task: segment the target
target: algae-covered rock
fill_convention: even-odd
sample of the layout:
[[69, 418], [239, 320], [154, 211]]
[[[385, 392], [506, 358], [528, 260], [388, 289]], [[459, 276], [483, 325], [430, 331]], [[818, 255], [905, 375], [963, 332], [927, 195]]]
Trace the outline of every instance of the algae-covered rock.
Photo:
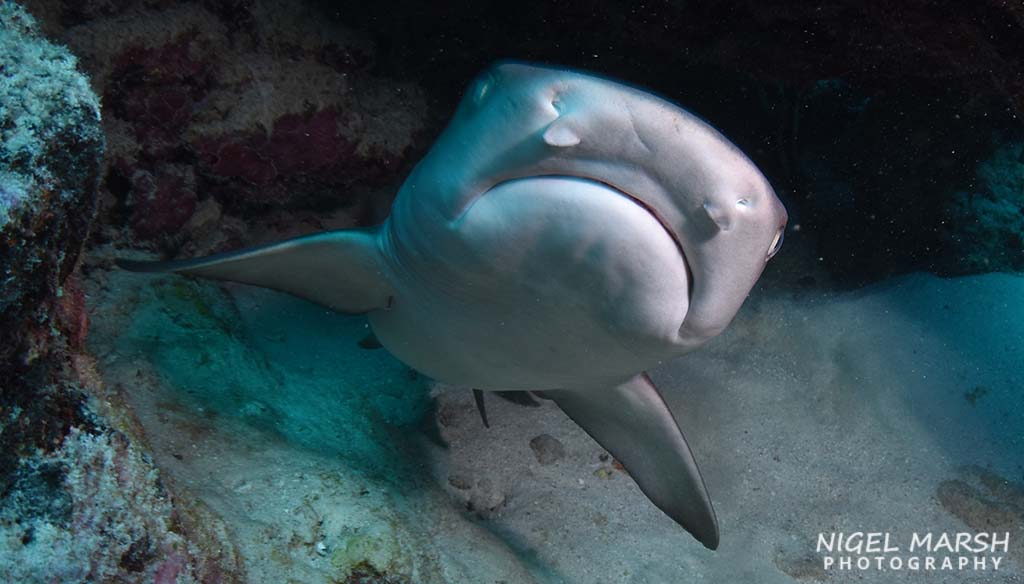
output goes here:
[[427, 145], [420, 137], [428, 114], [426, 97], [413, 81], [384, 77], [372, 65], [373, 46], [366, 37], [323, 16], [328, 11], [302, 2], [203, 1], [159, 2], [148, 0], [88, 1], [74, 0], [25, 0], [46, 27], [79, 56], [103, 102], [108, 151], [101, 210], [103, 239], [126, 239], [164, 252], [187, 244], [206, 245], [187, 223], [204, 202], [215, 202], [232, 220], [313, 209], [338, 211], [361, 220], [372, 221], [378, 192], [391, 193], [407, 167]]
[[62, 447], [49, 455], [22, 459], [21, 473], [31, 485], [17, 484], [0, 505], [0, 521], [9, 527], [0, 530], [0, 574], [6, 582], [122, 582], [151, 581], [155, 574], [181, 575], [184, 582], [210, 570], [198, 569], [192, 543], [176, 531], [181, 531], [172, 503], [155, 470], [139, 447], [117, 432], [86, 432], [73, 428], [63, 442]]
[[154, 466], [134, 417], [103, 382], [83, 348], [89, 322], [77, 259], [96, 213], [97, 187], [104, 147], [98, 100], [69, 50], [43, 39], [33, 18], [14, 2], [0, 0], [0, 582], [238, 582], [245, 577], [216, 519], [172, 490]]
[[0, 365], [5, 371], [36, 358], [47, 350], [51, 315], [63, 282], [73, 269], [82, 243], [87, 236], [96, 206], [96, 188], [104, 146], [98, 99], [77, 67], [75, 58], [64, 48], [39, 37], [34, 19], [15, 3], [4, 1], [0, 3], [0, 183]]
[[952, 211], [953, 231], [951, 235], [963, 272], [1024, 271], [1024, 142], [1010, 142], [997, 149], [990, 158], [978, 165], [976, 188], [970, 191], [957, 193]]

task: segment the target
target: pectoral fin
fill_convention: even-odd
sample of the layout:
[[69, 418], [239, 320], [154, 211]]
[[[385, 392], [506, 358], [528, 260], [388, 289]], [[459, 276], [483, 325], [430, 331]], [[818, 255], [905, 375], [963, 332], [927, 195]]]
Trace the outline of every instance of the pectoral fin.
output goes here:
[[544, 391], [544, 397], [553, 399], [567, 415], [619, 460], [650, 500], [709, 549], [716, 549], [719, 542], [718, 524], [710, 499], [693, 455], [671, 412], [649, 378], [644, 373], [622, 384], [601, 389]]
[[487, 428], [489, 428], [489, 424], [485, 404], [484, 395], [482, 391], [474, 388], [473, 393], [475, 403], [483, 424]]
[[377, 240], [377, 228], [330, 231], [292, 239], [281, 242], [189, 260], [157, 262], [136, 261], [119, 259], [116, 263], [124, 269], [141, 272], [167, 272], [250, 284], [289, 293], [343, 313], [361, 313], [389, 306], [394, 294], [383, 272]]

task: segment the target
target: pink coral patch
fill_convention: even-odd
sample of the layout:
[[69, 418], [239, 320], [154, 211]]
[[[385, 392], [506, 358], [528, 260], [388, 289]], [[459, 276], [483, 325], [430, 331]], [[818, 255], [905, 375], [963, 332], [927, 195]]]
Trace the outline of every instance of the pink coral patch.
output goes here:
[[329, 108], [310, 114], [286, 114], [275, 121], [271, 134], [241, 133], [201, 141], [197, 149], [205, 170], [210, 174], [223, 178], [240, 179], [257, 186], [268, 184], [279, 177], [297, 174], [318, 174], [332, 170], [338, 163], [354, 154], [354, 145], [341, 135], [339, 129], [339, 114], [333, 109]]
[[85, 295], [79, 279], [79, 275], [76, 271], [66, 279], [62, 286], [62, 294], [59, 299], [56, 308], [56, 322], [58, 327], [65, 335], [71, 348], [77, 350], [83, 347], [88, 331], [88, 312], [86, 308]]
[[338, 133], [338, 113], [332, 109], [325, 109], [308, 116], [293, 114], [284, 115], [275, 122], [272, 135], [268, 147], [268, 151], [279, 172], [289, 174], [297, 172], [304, 173], [313, 173], [329, 169], [340, 160], [351, 155], [355, 147]]
[[171, 552], [158, 568], [154, 577], [154, 584], [176, 584], [178, 575], [185, 567], [185, 560], [181, 555], [175, 552]]
[[191, 167], [176, 165], [162, 165], [154, 172], [136, 170], [131, 179], [131, 225], [137, 236], [144, 239], [152, 239], [156, 237], [175, 233], [187, 222], [194, 212], [197, 202], [194, 173]]
[[255, 138], [245, 139], [235, 137], [217, 141], [206, 141], [199, 148], [200, 156], [208, 172], [221, 177], [240, 179], [257, 186], [267, 184], [275, 179], [278, 173], [273, 161], [267, 154], [264, 147]]
[[153, 158], [164, 158], [182, 143], [182, 132], [191, 122], [196, 103], [205, 94], [210, 81], [210, 74], [205, 63], [192, 55], [192, 39], [186, 36], [168, 44], [152, 48], [133, 47], [124, 51], [116, 58], [110, 85], [103, 101], [121, 118], [130, 121], [143, 152]]

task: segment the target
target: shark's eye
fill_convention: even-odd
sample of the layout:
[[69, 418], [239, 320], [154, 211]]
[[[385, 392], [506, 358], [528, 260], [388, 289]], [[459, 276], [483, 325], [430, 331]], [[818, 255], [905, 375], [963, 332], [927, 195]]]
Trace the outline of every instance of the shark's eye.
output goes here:
[[784, 238], [785, 225], [781, 225], [777, 230], [768, 250], [766, 257], [766, 261], [768, 261], [778, 253], [782, 245]]

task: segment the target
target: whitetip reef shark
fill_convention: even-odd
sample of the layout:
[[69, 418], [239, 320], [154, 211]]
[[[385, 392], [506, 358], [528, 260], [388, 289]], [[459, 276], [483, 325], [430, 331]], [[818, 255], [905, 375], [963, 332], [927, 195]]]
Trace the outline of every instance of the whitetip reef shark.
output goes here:
[[583, 72], [517, 62], [498, 62], [473, 81], [449, 125], [399, 189], [388, 218], [376, 227], [329, 231], [262, 246], [195, 259], [161, 262], [117, 261], [123, 269], [166, 272], [245, 283], [290, 293], [344, 313], [365, 313], [379, 342], [403, 362], [437, 380], [487, 391], [530, 391], [555, 403], [620, 462], [651, 501], [710, 550], [719, 546], [719, 524], [695, 459], [669, 408], [644, 370], [701, 346], [728, 326], [782, 240], [788, 215], [765, 177], [741, 151], [708, 124], [673, 103], [637, 88]]

